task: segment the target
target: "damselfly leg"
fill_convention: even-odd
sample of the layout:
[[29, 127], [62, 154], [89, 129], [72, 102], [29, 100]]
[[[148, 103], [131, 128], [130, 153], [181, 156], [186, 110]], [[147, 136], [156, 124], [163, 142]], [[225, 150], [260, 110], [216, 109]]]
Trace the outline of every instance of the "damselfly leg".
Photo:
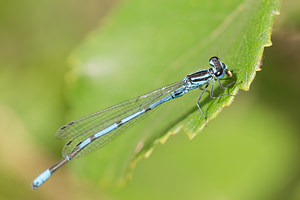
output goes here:
[[206, 126], [207, 121], [206, 117], [204, 113], [201, 108], [199, 103], [203, 95], [207, 88], [208, 88], [209, 84], [206, 84], [206, 85], [202, 92], [197, 101], [197, 105], [203, 116], [205, 120], [205, 124]]
[[[207, 119], [202, 109], [201, 110], [200, 102], [201, 98], [202, 98], [204, 93], [207, 89], [209, 85], [209, 83], [208, 83], [203, 90], [197, 101], [197, 106], [201, 112], [205, 120], [205, 127], [207, 123]], [[212, 85], [210, 93], [210, 98], [212, 99], [219, 98], [225, 96], [234, 96], [236, 95], [229, 94], [225, 94], [218, 96], [213, 96], [214, 86], [215, 81], [213, 78], [212, 83]], [[223, 89], [223, 90], [232, 85], [236, 83], [236, 81], [234, 81], [225, 86], [224, 87], [220, 81], [220, 79], [217, 79], [221, 89]], [[202, 89], [201, 87], [200, 89]]]

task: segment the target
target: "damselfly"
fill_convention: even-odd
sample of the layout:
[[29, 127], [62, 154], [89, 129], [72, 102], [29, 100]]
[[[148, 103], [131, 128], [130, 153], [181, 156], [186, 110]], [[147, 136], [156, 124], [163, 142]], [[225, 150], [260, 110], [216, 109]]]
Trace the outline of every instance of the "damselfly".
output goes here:
[[64, 147], [62, 152], [63, 158], [57, 163], [42, 173], [33, 181], [32, 185], [33, 189], [37, 189], [40, 186], [56, 171], [70, 160], [84, 156], [93, 151], [102, 147], [115, 137], [126, 127], [144, 114], [147, 113], [163, 103], [175, 98], [182, 96], [193, 89], [200, 88], [205, 85], [201, 94], [197, 101], [197, 105], [203, 116], [206, 124], [206, 117], [199, 104], [201, 98], [211, 82], [212, 84], [210, 94], [210, 98], [216, 98], [232, 94], [224, 94], [220, 96], [213, 96], [213, 92], [215, 80], [217, 80], [222, 90], [235, 83], [235, 81], [226, 86], [222, 86], [220, 79], [224, 77], [225, 72], [227, 76], [232, 77], [231, 71], [227, 69], [226, 64], [222, 63], [218, 57], [211, 57], [209, 63], [212, 67], [208, 69], [198, 71], [188, 75], [181, 81], [171, 84], [143, 95], [105, 109], [71, 122], [61, 127], [56, 133], [55, 137], [62, 139], [71, 139]]

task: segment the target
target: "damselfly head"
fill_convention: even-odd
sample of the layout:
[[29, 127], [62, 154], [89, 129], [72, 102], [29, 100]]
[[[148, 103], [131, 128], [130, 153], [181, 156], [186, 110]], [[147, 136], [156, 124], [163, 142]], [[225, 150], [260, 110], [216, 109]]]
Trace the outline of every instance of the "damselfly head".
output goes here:
[[209, 61], [209, 63], [213, 68], [214, 73], [215, 77], [219, 79], [224, 77], [225, 71], [227, 68], [226, 64], [222, 63], [218, 57], [211, 57]]

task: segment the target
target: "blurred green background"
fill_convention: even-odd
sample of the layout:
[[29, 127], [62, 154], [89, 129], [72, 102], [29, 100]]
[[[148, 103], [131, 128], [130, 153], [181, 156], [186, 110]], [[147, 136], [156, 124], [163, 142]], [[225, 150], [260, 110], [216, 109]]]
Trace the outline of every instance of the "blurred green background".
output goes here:
[[[273, 46], [265, 49], [261, 69], [248, 92], [240, 91], [233, 104], [228, 107], [197, 136], [191, 141], [182, 133], [173, 136], [163, 145], [159, 145], [148, 159], [143, 159], [136, 167], [132, 179], [125, 187], [112, 187], [97, 179], [97, 172], [106, 163], [98, 163], [88, 177], [78, 173], [91, 158], [87, 157], [73, 162], [64, 167], [41, 188], [33, 192], [29, 184], [37, 175], [60, 159], [60, 152], [64, 142], [56, 140], [53, 136], [55, 131], [66, 122], [77, 117], [72, 116], [72, 107], [66, 94], [66, 75], [69, 65], [67, 59], [77, 46], [83, 42], [87, 35], [101, 25], [119, 3], [115, 1], [38, 1], [28, 0], [26, 1], [0, 1], [0, 14], [0, 124], [1, 130], [0, 151], [0, 199], [185, 199], [252, 199], [300, 199], [300, 163], [298, 157], [300, 150], [299, 126], [300, 100], [299, 78], [300, 72], [300, 3], [295, 0], [282, 1], [281, 14], [276, 17], [272, 38]], [[105, 106], [111, 105], [108, 97]], [[99, 108], [89, 108], [89, 111], [95, 111]], [[124, 74], [125, 78], [131, 74]]]

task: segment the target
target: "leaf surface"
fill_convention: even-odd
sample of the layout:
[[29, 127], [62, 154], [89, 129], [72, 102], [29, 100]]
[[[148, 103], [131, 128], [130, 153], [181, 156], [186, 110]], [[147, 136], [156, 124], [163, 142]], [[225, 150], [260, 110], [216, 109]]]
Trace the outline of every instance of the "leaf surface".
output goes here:
[[[193, 0], [185, 1], [144, 1], [130, 0], [120, 3], [111, 15], [104, 21], [102, 26], [90, 34], [86, 39], [73, 53], [70, 58], [71, 68], [66, 78], [68, 85], [66, 93], [70, 106], [69, 119], [77, 118], [139, 95], [168, 84], [181, 80], [188, 74], [199, 70], [208, 68], [208, 58], [218, 55], [234, 74], [234, 78], [238, 83], [222, 92], [216, 83], [214, 96], [228, 93], [237, 95], [239, 89], [248, 90], [257, 72], [260, 68], [264, 47], [271, 45], [270, 37], [275, 14], [279, 14], [279, 0], [213, 1], [206, 0], [202, 1]], [[129, 130], [120, 138], [111, 143], [101, 150], [79, 161], [75, 167], [78, 174], [106, 185], [123, 180], [131, 176], [131, 170], [140, 158], [149, 156], [156, 144], [165, 142], [170, 135], [183, 131], [191, 139], [203, 129], [205, 121], [201, 113], [197, 108], [196, 103], [201, 91], [196, 90], [164, 105], [140, 123]], [[209, 121], [213, 119], [224, 107], [231, 104], [234, 97], [228, 96], [211, 100], [206, 92], [200, 104]], [[225, 80], [223, 84], [229, 83], [233, 80]]]

